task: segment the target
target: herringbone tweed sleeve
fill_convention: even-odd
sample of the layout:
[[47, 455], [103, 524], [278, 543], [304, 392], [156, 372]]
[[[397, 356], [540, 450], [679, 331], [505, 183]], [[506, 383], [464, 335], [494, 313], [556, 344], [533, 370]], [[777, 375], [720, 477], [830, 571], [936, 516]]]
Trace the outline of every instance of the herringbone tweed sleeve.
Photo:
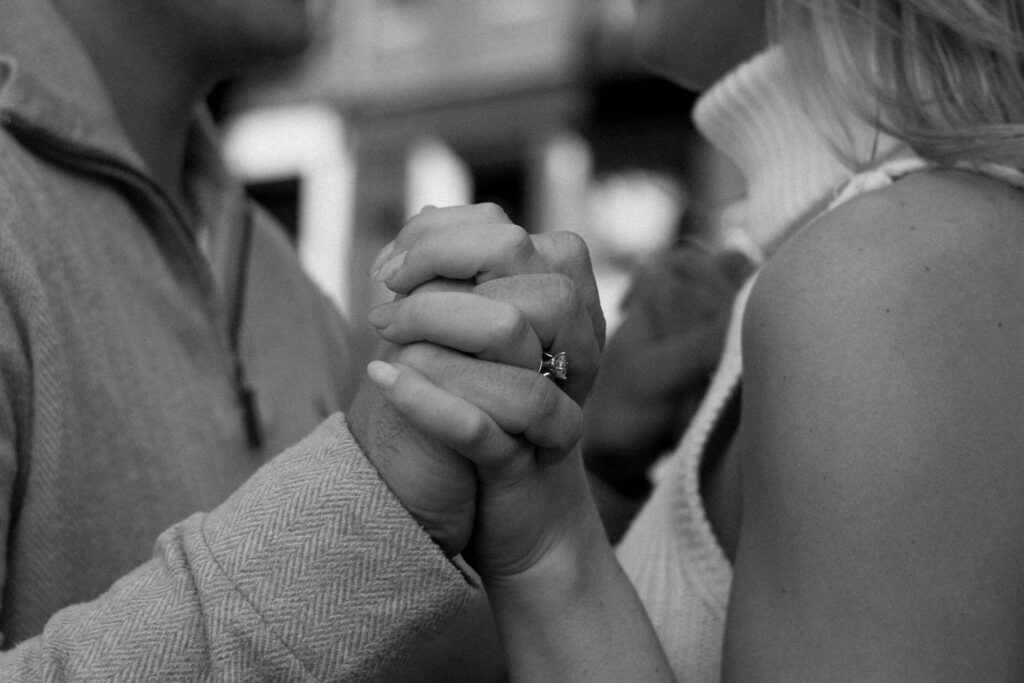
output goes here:
[[0, 681], [255, 681], [370, 680], [423, 633], [437, 629], [464, 608], [471, 592], [465, 579], [410, 517], [357, 447], [340, 415], [335, 415], [302, 442], [266, 465], [228, 500], [209, 514], [196, 514], [161, 534], [150, 561], [125, 577], [95, 601], [66, 608], [52, 617], [41, 635], [0, 656]]

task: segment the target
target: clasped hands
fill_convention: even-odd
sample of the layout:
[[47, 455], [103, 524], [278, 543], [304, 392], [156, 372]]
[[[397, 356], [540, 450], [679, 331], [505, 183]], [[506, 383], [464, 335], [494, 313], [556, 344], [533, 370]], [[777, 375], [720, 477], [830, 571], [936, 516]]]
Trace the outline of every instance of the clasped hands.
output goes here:
[[[592, 523], [577, 442], [582, 432], [582, 405], [593, 383], [604, 338], [604, 321], [586, 246], [576, 234], [562, 232], [533, 235], [514, 225], [497, 205], [479, 205], [425, 210], [410, 220], [371, 267], [371, 273], [398, 295], [370, 312], [369, 320], [388, 344], [382, 360], [369, 364], [369, 381], [362, 386], [347, 417], [353, 433], [392, 491], [449, 556], [464, 555], [484, 579], [516, 575], [547, 556], [577, 525]], [[543, 351], [565, 351], [570, 363], [568, 379], [558, 382], [537, 372]]]

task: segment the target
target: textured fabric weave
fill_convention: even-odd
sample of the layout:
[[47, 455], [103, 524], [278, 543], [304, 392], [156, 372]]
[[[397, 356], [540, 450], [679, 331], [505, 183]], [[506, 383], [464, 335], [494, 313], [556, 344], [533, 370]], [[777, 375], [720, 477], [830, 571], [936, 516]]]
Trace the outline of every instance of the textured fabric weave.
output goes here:
[[782, 49], [775, 46], [738, 67], [701, 96], [693, 111], [694, 124], [705, 138], [740, 169], [746, 186], [745, 196], [727, 208], [719, 230], [723, 243], [746, 250], [756, 260], [771, 251], [790, 228], [807, 220], [824, 208], [832, 195], [853, 173], [850, 161], [836, 154], [840, 148], [855, 158], [888, 159], [903, 153], [905, 145], [855, 120], [826, 129], [801, 108], [801, 86], [794, 82]]
[[[0, 423], [0, 625], [8, 650], [0, 655], [0, 680], [320, 680], [369, 678], [417, 634], [457, 612], [466, 599], [466, 581], [411, 519], [365, 460], [338, 415], [350, 396], [346, 331], [338, 314], [306, 277], [283, 233], [223, 172], [207, 116], [198, 112], [187, 161], [192, 206], [184, 212], [162, 193], [123, 132], [86, 55], [47, 0], [11, 0], [0, 3]], [[242, 387], [253, 386], [262, 443], [249, 442]], [[204, 258], [192, 238], [200, 221], [209, 228], [209, 255]], [[229, 334], [236, 315], [242, 320], [237, 348]]]

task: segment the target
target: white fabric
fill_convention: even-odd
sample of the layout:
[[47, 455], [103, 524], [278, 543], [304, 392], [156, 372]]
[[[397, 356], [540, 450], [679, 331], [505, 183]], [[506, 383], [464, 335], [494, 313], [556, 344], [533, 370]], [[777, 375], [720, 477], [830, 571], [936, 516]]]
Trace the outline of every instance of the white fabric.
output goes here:
[[[871, 141], [875, 160], [888, 159], [852, 176], [824, 135], [811, 134], [814, 126], [800, 108], [799, 91], [792, 82], [781, 52], [771, 49], [729, 74], [698, 102], [694, 118], [704, 134], [740, 166], [749, 184], [749, 196], [730, 211], [739, 239], [761, 253], [770, 253], [789, 233], [823, 210], [831, 209], [859, 195], [885, 187], [904, 175], [932, 166], [891, 138], [877, 137], [861, 123], [834, 123], [850, 140]], [[745, 304], [754, 281], [753, 276], [737, 295], [723, 354], [706, 396], [676, 450], [654, 469], [655, 490], [617, 550], [621, 563], [632, 580], [650, 616], [678, 680], [685, 681], [717, 681], [720, 677], [721, 653], [732, 570], [708, 522], [700, 493], [700, 467], [707, 441], [742, 375], [741, 325]], [[1024, 175], [1018, 170], [990, 164], [960, 164], [960, 168], [988, 175], [1024, 189]]]
[[[744, 308], [756, 275], [743, 286], [735, 301], [723, 355], [708, 392], [676, 451], [662, 462], [655, 471], [656, 489], [617, 550], [619, 559], [634, 584], [658, 634], [678, 681], [716, 681], [720, 679], [721, 655], [732, 570], [708, 522], [700, 493], [700, 468], [707, 441], [742, 376], [741, 339]], [[829, 210], [859, 195], [884, 188], [905, 175], [932, 167], [920, 157], [894, 160], [854, 176], [827, 206]], [[1024, 172], [998, 165], [964, 165], [959, 167], [993, 177], [1024, 190]]]
[[665, 650], [677, 679], [681, 681], [716, 681], [719, 677], [726, 612], [732, 570], [708, 522], [700, 495], [700, 465], [705, 445], [716, 422], [738, 383], [742, 368], [740, 350], [742, 310], [752, 282], [752, 278], [738, 296], [729, 329], [725, 351], [705, 398], [675, 453], [661, 463], [656, 472], [656, 488], [617, 549], [619, 559], [637, 590]]
[[[707, 91], [697, 103], [692, 116], [696, 127], [711, 144], [740, 168], [747, 187], [746, 198], [728, 207], [722, 219], [721, 238], [726, 245], [743, 249], [757, 258], [772, 250], [790, 227], [805, 221], [823, 208], [834, 191], [855, 173], [847, 157], [868, 161], [891, 158], [906, 149], [899, 141], [879, 133], [859, 120], [833, 121], [826, 130], [820, 121], [814, 122], [801, 106], [801, 87], [794, 80], [782, 49], [777, 47], [763, 52], [737, 68]], [[836, 150], [841, 146], [845, 153], [842, 157]]]
[[[721, 653], [732, 570], [710, 527], [700, 495], [700, 468], [706, 441], [739, 382], [742, 370], [740, 344], [743, 309], [754, 279], [750, 280], [737, 297], [723, 355], [705, 398], [675, 452], [663, 460], [654, 472], [656, 489], [616, 551], [638, 591], [663, 644], [678, 681], [716, 681], [720, 678]], [[748, 184], [748, 196], [730, 209], [723, 241], [745, 245], [758, 256], [770, 252], [792, 230], [832, 203], [853, 175], [827, 138], [801, 109], [798, 88], [791, 80], [782, 51], [773, 48], [740, 67], [702, 96], [693, 115], [700, 131], [739, 166]], [[836, 123], [837, 134], [869, 144], [876, 157], [900, 157], [904, 151], [895, 140], [878, 137], [862, 123]], [[923, 162], [913, 158], [897, 163], [916, 168]], [[884, 172], [863, 185], [873, 187]]]

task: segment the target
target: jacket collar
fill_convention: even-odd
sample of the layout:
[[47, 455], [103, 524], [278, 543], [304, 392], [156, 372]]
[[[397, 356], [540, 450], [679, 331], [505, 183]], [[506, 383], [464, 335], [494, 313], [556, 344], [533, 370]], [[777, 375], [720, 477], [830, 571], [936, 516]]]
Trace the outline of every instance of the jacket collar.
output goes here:
[[[86, 50], [49, 0], [1, 0], [0, 5], [0, 119], [6, 127], [15, 127], [29, 137], [28, 144], [43, 139], [58, 145], [66, 157], [86, 156], [101, 157], [128, 169], [141, 178], [150, 179], [151, 173], [125, 132], [104, 85]], [[180, 214], [199, 216], [199, 226], [189, 225], [187, 230], [195, 236], [196, 230], [223, 229], [244, 220], [244, 193], [240, 184], [230, 176], [223, 163], [216, 126], [206, 107], [199, 107], [190, 133], [186, 164], [190, 210]], [[207, 234], [212, 252], [219, 251], [224, 235]]]
[[4, 0], [0, 5], [0, 113], [6, 121], [15, 120], [26, 128], [69, 143], [76, 148], [100, 151], [137, 170], [145, 172], [146, 166], [129, 141], [107, 96], [105, 88], [86, 51], [49, 0]]
[[[67, 150], [96, 154], [115, 161], [148, 178], [152, 175], [125, 132], [104, 85], [86, 50], [49, 0], [1, 0], [0, 5], [0, 117], [6, 125], [15, 120], [19, 128], [61, 143]], [[206, 107], [199, 107], [189, 139], [186, 168], [191, 185], [190, 198], [199, 214], [213, 213], [206, 218], [216, 222], [224, 208], [210, 205], [225, 194], [240, 190], [223, 165], [216, 127]]]

